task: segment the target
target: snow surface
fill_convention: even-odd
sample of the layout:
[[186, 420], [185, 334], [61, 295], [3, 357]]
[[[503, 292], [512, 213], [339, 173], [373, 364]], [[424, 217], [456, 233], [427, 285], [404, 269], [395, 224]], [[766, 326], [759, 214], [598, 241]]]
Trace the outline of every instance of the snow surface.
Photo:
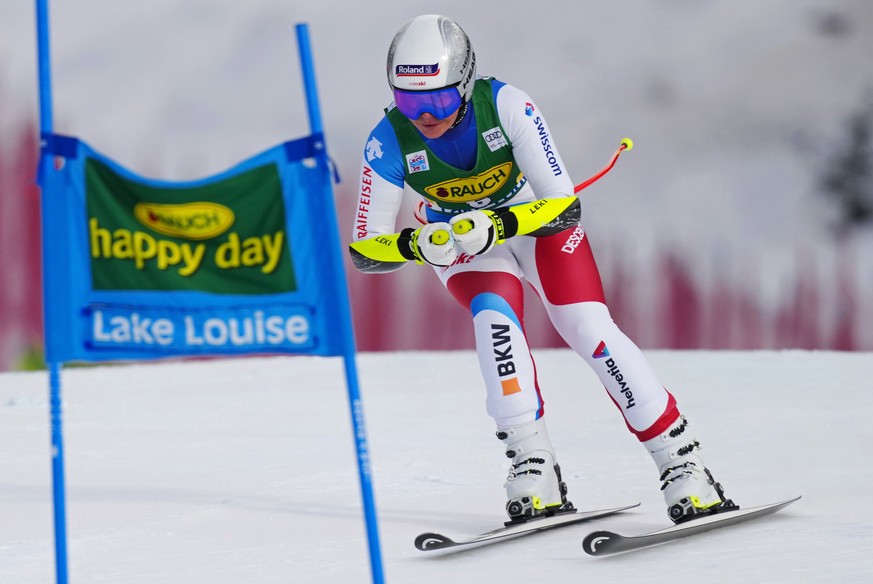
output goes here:
[[[707, 463], [735, 501], [747, 507], [800, 495], [804, 498], [771, 518], [619, 557], [593, 558], [583, 553], [580, 542], [590, 530], [604, 528], [630, 533], [663, 527], [667, 521], [653, 464], [626, 428], [593, 373], [569, 350], [535, 350], [551, 432], [575, 504], [592, 509], [641, 501], [640, 509], [622, 515], [459, 553], [424, 554], [413, 549], [413, 537], [426, 530], [461, 536], [491, 529], [503, 519], [503, 481], [507, 464], [485, 408], [474, 352], [364, 353], [358, 360], [372, 459], [386, 581], [393, 584], [546, 582], [627, 583], [861, 583], [873, 577], [873, 505], [866, 495], [873, 480], [871, 412], [873, 408], [873, 354], [822, 352], [647, 352], [665, 384], [674, 392], [704, 446]], [[71, 582], [78, 583], [147, 584], [248, 583], [364, 584], [371, 581], [341, 359], [304, 357], [253, 358], [71, 368], [63, 372]], [[2, 373], [0, 387], [0, 583], [43, 584], [54, 580], [46, 373]]]

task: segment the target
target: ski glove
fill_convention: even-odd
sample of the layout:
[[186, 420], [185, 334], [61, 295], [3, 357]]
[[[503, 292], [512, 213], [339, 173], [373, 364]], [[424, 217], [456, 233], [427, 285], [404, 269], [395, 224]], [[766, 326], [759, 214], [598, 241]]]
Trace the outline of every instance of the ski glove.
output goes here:
[[452, 227], [447, 223], [439, 222], [437, 223], [429, 223], [409, 234], [409, 247], [417, 263], [425, 262], [435, 266], [450, 266], [457, 257], [458, 253], [452, 233]]
[[574, 196], [545, 199], [494, 210], [477, 210], [461, 213], [450, 220], [453, 230], [454, 239], [463, 252], [469, 255], [481, 255], [492, 249], [495, 244], [500, 244], [512, 237], [519, 235], [527, 235], [538, 237], [552, 235], [579, 223], [581, 210], [578, 198]]
[[497, 243], [503, 243], [506, 237], [503, 222], [499, 215], [491, 211], [485, 210], [475, 210], [462, 213], [454, 217], [450, 221], [454, 238], [461, 250], [468, 255], [480, 255], [486, 253]]

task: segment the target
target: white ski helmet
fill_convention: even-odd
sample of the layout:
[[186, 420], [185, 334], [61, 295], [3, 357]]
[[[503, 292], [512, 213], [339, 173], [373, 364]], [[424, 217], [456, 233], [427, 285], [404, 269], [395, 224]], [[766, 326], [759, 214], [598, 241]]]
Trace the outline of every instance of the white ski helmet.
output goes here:
[[387, 59], [387, 73], [390, 86], [394, 89], [409, 91], [428, 91], [448, 87], [456, 87], [463, 101], [470, 101], [476, 76], [475, 56], [470, 39], [457, 23], [448, 17], [437, 15], [421, 15], [405, 23], [395, 36], [390, 46]]

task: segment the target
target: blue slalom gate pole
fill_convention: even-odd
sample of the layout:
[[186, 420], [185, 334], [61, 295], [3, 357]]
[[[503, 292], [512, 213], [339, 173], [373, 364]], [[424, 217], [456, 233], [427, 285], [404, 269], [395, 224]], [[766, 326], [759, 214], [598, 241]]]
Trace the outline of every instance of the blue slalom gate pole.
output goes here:
[[51, 79], [51, 69], [48, 9], [47, 0], [36, 0], [36, 15], [37, 37], [39, 98], [40, 102], [40, 133], [51, 133], [53, 129], [53, 105]]
[[[372, 578], [373, 584], [384, 584], [384, 578], [374, 497], [368, 444], [355, 358], [355, 345], [348, 291], [345, 275], [342, 271], [342, 261], [338, 249], [331, 247], [335, 256], [328, 264], [338, 271], [334, 279], [338, 286], [337, 295], [342, 300], [333, 308], [339, 312], [344, 342], [344, 364], [357, 458], [359, 479], [367, 531]], [[297, 24], [296, 29], [311, 132], [317, 139], [315, 145], [315, 157], [330, 178], [328, 157], [323, 138], [323, 131], [307, 24]], [[328, 231], [337, 239], [338, 235], [336, 212], [321, 218], [330, 225]], [[332, 199], [329, 207], [335, 208]]]
[[[54, 320], [49, 295], [54, 288], [53, 275], [48, 270], [43, 269], [44, 331], [44, 339], [49, 376], [51, 449], [56, 577], [57, 584], [68, 584], [64, 455], [62, 425], [61, 374], [62, 365], [52, 357], [50, 333]], [[48, 0], [35, 0], [36, 18], [41, 142], [53, 131], [53, 103], [51, 77], [51, 63]], [[46, 242], [45, 220], [43, 223], [43, 266], [49, 265], [46, 259], [51, 251]], [[43, 151], [40, 162], [44, 170], [50, 168], [51, 156]], [[42, 197], [42, 213], [45, 218], [47, 201], [44, 191]]]
[[56, 571], [56, 584], [67, 584], [68, 579], [66, 527], [64, 461], [63, 450], [62, 421], [62, 407], [60, 385], [60, 379], [61, 365], [56, 362], [48, 363], [50, 384], [50, 407], [52, 458], [54, 520]]

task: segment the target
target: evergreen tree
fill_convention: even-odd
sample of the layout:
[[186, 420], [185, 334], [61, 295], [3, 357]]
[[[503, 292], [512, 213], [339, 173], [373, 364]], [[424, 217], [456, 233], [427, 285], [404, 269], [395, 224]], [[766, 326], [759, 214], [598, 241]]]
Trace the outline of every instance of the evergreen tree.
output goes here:
[[834, 198], [840, 207], [840, 229], [852, 229], [873, 224], [873, 100], [870, 100], [866, 108], [851, 117], [847, 125], [848, 135], [843, 148], [834, 155], [822, 182], [826, 194]]

